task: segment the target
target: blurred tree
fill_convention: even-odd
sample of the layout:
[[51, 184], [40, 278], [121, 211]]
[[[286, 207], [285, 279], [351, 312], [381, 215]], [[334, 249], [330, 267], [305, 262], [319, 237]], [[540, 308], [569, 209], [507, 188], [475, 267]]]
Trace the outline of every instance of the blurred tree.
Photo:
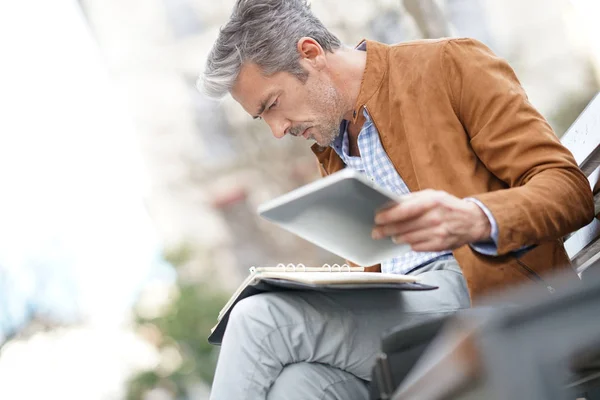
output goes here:
[[[200, 385], [209, 386], [212, 381], [218, 355], [218, 348], [209, 344], [206, 338], [216, 321], [218, 313], [229, 297], [219, 289], [206, 284], [182, 279], [180, 274], [177, 284], [177, 295], [166, 308], [161, 315], [155, 318], [149, 318], [137, 315], [136, 322], [142, 330], [158, 332], [154, 339], [161, 356], [161, 361], [155, 369], [142, 372], [132, 377], [128, 383], [127, 400], [145, 399], [149, 392], [160, 389], [162, 393], [169, 393], [173, 399], [182, 400], [196, 398], [192, 391]], [[183, 245], [165, 255], [166, 260], [179, 269], [195, 256], [194, 248], [188, 245]]]

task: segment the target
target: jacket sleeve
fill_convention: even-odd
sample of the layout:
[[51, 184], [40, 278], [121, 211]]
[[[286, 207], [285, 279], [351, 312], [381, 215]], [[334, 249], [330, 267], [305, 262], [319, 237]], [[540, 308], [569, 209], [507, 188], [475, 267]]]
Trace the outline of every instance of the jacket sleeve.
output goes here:
[[496, 56], [483, 44], [471, 39], [456, 39], [447, 42], [442, 51], [442, 70], [454, 110], [467, 132], [472, 149], [489, 171], [507, 184], [508, 188], [472, 196], [484, 204], [492, 213], [498, 225], [498, 254], [504, 254], [521, 247], [559, 238], [591, 221], [594, 211], [593, 197], [588, 181], [577, 165], [570, 151], [562, 145], [547, 122], [530, 103], [514, 72], [506, 61]]

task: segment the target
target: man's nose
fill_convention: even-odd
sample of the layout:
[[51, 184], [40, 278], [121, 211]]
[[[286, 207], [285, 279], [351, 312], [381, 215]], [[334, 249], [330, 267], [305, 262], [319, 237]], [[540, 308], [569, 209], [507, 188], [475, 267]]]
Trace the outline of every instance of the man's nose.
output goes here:
[[266, 121], [272, 131], [274, 137], [278, 139], [283, 138], [287, 134], [289, 129], [291, 125], [290, 121], [283, 119], [274, 119]]

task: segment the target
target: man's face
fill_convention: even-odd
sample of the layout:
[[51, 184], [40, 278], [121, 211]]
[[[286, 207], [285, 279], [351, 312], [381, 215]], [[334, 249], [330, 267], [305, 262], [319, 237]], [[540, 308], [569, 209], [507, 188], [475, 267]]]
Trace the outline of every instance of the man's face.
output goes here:
[[321, 146], [329, 146], [337, 136], [344, 111], [342, 98], [326, 74], [313, 69], [309, 70], [308, 80], [304, 84], [295, 76], [286, 72], [281, 72], [265, 78], [257, 64], [244, 64], [231, 92], [234, 99], [254, 118], [262, 118], [268, 124], [276, 138], [281, 138], [287, 134], [299, 136], [316, 141]]

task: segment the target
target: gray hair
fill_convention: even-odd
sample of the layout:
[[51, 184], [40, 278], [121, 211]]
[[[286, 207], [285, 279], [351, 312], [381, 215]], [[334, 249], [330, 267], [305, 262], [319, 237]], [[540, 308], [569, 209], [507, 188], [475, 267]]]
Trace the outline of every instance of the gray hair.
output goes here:
[[259, 66], [265, 76], [270, 76], [278, 72], [289, 72], [305, 83], [308, 74], [300, 64], [300, 56], [297, 49], [297, 41], [303, 37], [310, 37], [317, 41], [325, 51], [332, 52], [342, 46], [340, 40], [325, 28], [321, 21], [313, 15], [306, 0], [238, 0], [226, 25], [221, 28], [219, 35], [209, 54], [205, 70], [198, 81], [198, 88], [208, 96], [216, 99], [221, 98], [231, 90], [244, 62], [251, 62]]

